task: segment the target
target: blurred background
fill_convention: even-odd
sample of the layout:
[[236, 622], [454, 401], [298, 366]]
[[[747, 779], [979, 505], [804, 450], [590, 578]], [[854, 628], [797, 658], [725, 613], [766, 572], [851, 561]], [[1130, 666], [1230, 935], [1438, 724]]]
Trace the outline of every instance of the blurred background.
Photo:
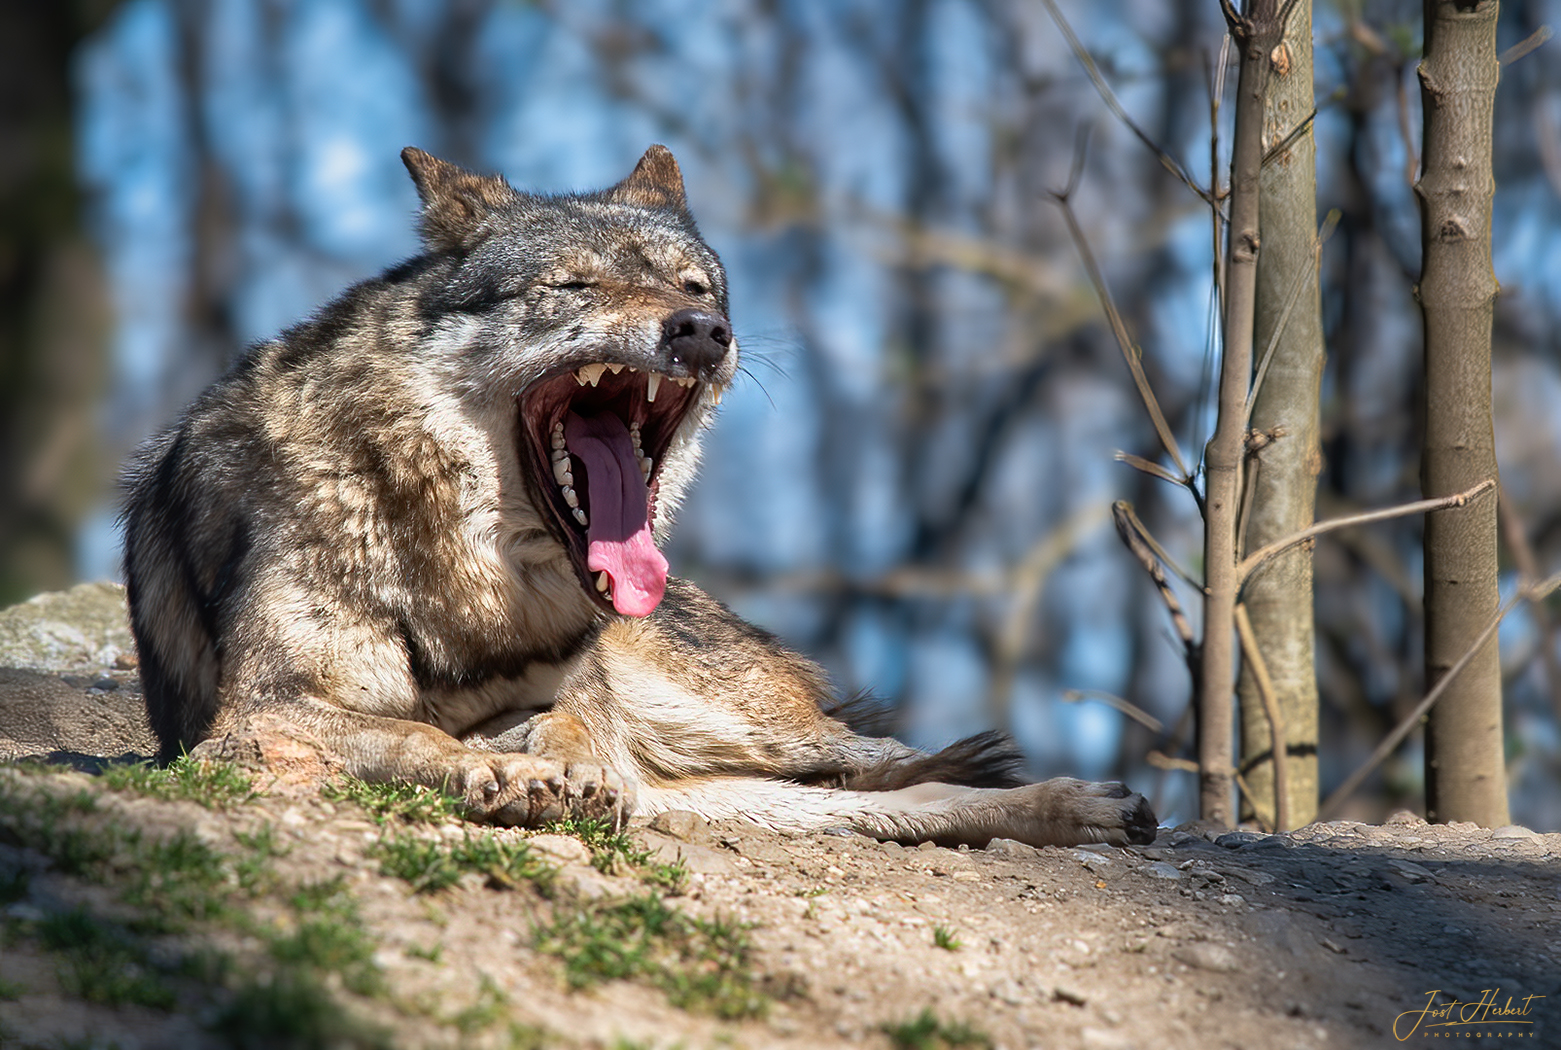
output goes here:
[[[1013, 731], [1037, 773], [1128, 778], [1173, 822], [1196, 815], [1194, 777], [1145, 766], [1147, 751], [1186, 752], [1171, 736], [1187, 704], [1190, 681], [1164, 609], [1109, 525], [1110, 501], [1127, 498], [1182, 565], [1198, 568], [1201, 528], [1188, 495], [1112, 461], [1117, 449], [1154, 457], [1158, 448], [1048, 188], [1066, 183], [1081, 127], [1093, 129], [1075, 204], [1184, 449], [1200, 449], [1212, 426], [1212, 241], [1207, 209], [1108, 113], [1043, 5], [1033, 0], [63, 0], [6, 0], [0, 21], [0, 602], [119, 573], [113, 478], [122, 456], [224, 369], [245, 344], [277, 332], [353, 282], [415, 252], [415, 195], [396, 153], [409, 143], [542, 192], [599, 188], [624, 176], [652, 141], [675, 150], [702, 230], [727, 263], [749, 376], [730, 393], [670, 554], [673, 567], [826, 663], [843, 691], [870, 689], [894, 712], [907, 739], [926, 746], [992, 726]], [[1418, 133], [1419, 2], [1315, 2], [1320, 209], [1343, 213], [1322, 257], [1327, 336], [1321, 517], [1417, 498], [1419, 220], [1407, 168]], [[1561, 567], [1561, 41], [1506, 66], [1497, 102], [1495, 398], [1508, 527], [1527, 538], [1544, 573]], [[1419, 521], [1410, 519], [1329, 536], [1315, 551], [1325, 794], [1422, 695]], [[1210, 165], [1209, 95], [1224, 31], [1217, 2], [1070, 2], [1060, 5], [1137, 122], [1206, 183]], [[1542, 830], [1561, 830], [1561, 650], [1550, 612], [1519, 610], [1502, 629], [1514, 820]], [[1365, 788], [1347, 815], [1371, 819], [1421, 802], [1419, 744], [1409, 743]], [[1561, 1], [1507, 0], [1500, 19], [1503, 50], [1561, 19]], [[1167, 725], [1158, 735], [1100, 703], [1065, 700], [1068, 689], [1123, 695]]]

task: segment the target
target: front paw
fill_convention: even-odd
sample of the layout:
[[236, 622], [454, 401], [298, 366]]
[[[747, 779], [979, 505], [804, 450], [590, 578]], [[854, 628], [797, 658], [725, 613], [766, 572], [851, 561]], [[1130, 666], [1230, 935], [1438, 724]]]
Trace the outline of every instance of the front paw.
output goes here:
[[1104, 842], [1114, 845], [1148, 845], [1155, 841], [1157, 830], [1157, 819], [1145, 797], [1130, 790], [1120, 782], [1079, 782], [1080, 789], [1076, 817], [1082, 834], [1086, 836], [1086, 841]]
[[598, 763], [566, 762], [525, 754], [507, 753], [487, 754], [475, 753], [459, 775], [459, 782], [451, 786], [462, 797], [469, 817], [505, 826], [535, 827], [565, 817], [593, 818], [608, 817], [619, 825], [633, 810], [632, 792], [615, 770]]

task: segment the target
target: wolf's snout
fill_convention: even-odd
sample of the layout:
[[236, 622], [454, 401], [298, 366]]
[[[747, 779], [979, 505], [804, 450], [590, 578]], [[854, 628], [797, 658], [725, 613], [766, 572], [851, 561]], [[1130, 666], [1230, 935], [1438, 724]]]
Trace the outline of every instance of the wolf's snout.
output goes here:
[[694, 308], [686, 308], [673, 313], [663, 321], [662, 347], [674, 363], [683, 364], [693, 376], [720, 364], [731, 345], [732, 337], [729, 322], [723, 316]]

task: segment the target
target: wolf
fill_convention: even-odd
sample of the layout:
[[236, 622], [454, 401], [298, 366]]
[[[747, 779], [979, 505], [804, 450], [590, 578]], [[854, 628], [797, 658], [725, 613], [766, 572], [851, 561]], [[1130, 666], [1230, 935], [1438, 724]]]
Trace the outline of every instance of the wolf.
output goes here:
[[1024, 784], [1014, 744], [990, 732], [930, 754], [857, 730], [828, 712], [836, 702], [822, 669], [669, 571], [661, 547], [694, 474], [704, 433], [739, 364], [722, 264], [697, 231], [674, 155], [653, 145], [626, 179], [601, 192], [537, 196], [409, 147], [401, 155], [421, 199], [422, 254], [348, 290], [309, 319], [250, 349], [170, 427], [138, 451], [125, 473], [125, 574], [149, 720], [165, 762], [181, 753], [235, 753], [241, 742], [282, 725], [361, 779], [418, 783], [456, 795], [472, 819], [531, 827], [565, 814], [622, 817], [682, 809], [800, 832], [842, 827], [885, 840], [982, 845], [999, 836], [1033, 844], [1152, 842], [1157, 822], [1145, 799], [1121, 786], [1063, 778]]

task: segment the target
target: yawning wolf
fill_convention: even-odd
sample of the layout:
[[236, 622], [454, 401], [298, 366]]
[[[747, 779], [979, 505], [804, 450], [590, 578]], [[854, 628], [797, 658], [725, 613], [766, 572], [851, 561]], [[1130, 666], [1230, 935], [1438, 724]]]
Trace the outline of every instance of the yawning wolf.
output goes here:
[[842, 826], [885, 839], [981, 844], [1000, 836], [1033, 844], [1153, 841], [1156, 822], [1144, 798], [1118, 785], [1063, 779], [1021, 785], [1013, 745], [988, 733], [931, 754], [853, 731], [821, 709], [832, 698], [822, 670], [669, 571], [659, 548], [695, 469], [702, 433], [737, 367], [724, 270], [696, 230], [672, 153], [656, 145], [625, 180], [600, 193], [539, 197], [409, 148], [401, 154], [422, 199], [423, 254], [347, 291], [312, 318], [253, 348], [170, 428], [140, 451], [127, 473], [126, 575], [148, 711], [165, 760], [200, 744], [216, 749], [262, 725], [289, 725], [364, 779], [412, 781], [458, 794], [473, 818], [531, 826], [566, 812], [627, 814], [682, 809], [800, 831]]

